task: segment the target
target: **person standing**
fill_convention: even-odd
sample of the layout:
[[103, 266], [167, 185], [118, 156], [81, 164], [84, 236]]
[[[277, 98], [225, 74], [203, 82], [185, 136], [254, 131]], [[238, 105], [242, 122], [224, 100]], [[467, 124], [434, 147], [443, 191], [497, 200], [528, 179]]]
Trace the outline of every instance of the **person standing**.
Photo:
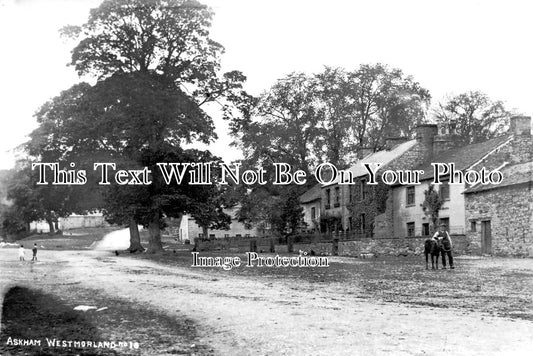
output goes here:
[[25, 253], [23, 245], [20, 245], [18, 254], [19, 258], [20, 261], [24, 261], [25, 259]]
[[35, 242], [34, 245], [32, 249], [33, 254], [32, 261], [37, 261], [37, 245]]
[[443, 269], [446, 269], [446, 256], [448, 257], [448, 261], [450, 266], [450, 269], [454, 269], [453, 256], [452, 252], [453, 246], [451, 238], [447, 230], [445, 224], [440, 224], [439, 230], [434, 234], [433, 238], [436, 239], [440, 242], [441, 252], [441, 257], [443, 265]]

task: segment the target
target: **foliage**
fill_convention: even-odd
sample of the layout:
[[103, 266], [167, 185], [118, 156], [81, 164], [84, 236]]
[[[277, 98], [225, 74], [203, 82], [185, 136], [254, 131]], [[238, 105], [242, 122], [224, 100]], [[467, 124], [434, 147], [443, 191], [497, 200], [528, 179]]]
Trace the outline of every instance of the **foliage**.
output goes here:
[[458, 142], [464, 145], [481, 142], [502, 134], [509, 121], [511, 114], [504, 106], [503, 102], [499, 101], [493, 101], [484, 93], [477, 91], [470, 91], [452, 97], [447, 99], [446, 103], [440, 103], [434, 114], [438, 122], [449, 124]]
[[[83, 26], [67, 26], [61, 31], [64, 35], [79, 42], [72, 52], [72, 63], [81, 76], [88, 75], [98, 79], [95, 85], [80, 83], [65, 91], [42, 107], [36, 114], [40, 127], [33, 132], [27, 149], [33, 156], [53, 160], [69, 160], [94, 157], [107, 157], [106, 162], [115, 162], [123, 168], [147, 167], [153, 172], [157, 171], [156, 162], [196, 162], [195, 158], [211, 158], [210, 153], [186, 152], [180, 148], [184, 143], [198, 142], [208, 143], [216, 138], [212, 119], [204, 109], [203, 104], [215, 102], [220, 105], [224, 116], [231, 116], [233, 101], [238, 104], [248, 99], [241, 86], [245, 78], [238, 70], [220, 74], [220, 58], [224, 48], [208, 36], [213, 13], [210, 9], [194, 0], [106, 0], [98, 8], [91, 10], [89, 19]], [[187, 211], [191, 212], [204, 224], [214, 225], [228, 218], [213, 206], [221, 203], [215, 196], [219, 191], [171, 186], [163, 184], [160, 176], [154, 175], [152, 184], [148, 186], [125, 186], [108, 188], [98, 205], [102, 205], [110, 221], [133, 224], [132, 219], [149, 227], [151, 251], [161, 250], [160, 230], [164, 216], [180, 216]]]
[[336, 229], [334, 228], [341, 229], [342, 227], [342, 217], [338, 215], [330, 215], [330, 214], [326, 212], [326, 213], [320, 216], [320, 227], [321, 231], [332, 232]]
[[8, 236], [13, 235], [18, 236], [28, 232], [27, 229], [27, 224], [22, 218], [16, 206], [11, 206], [1, 212], [0, 218], [2, 222], [1, 228], [4, 235]]
[[[388, 198], [389, 188], [386, 184], [380, 182], [376, 185], [367, 185], [365, 181], [359, 180], [357, 185], [350, 186], [352, 199], [348, 206], [349, 211], [352, 218], [352, 222], [353, 226], [350, 227], [351, 230], [359, 232], [361, 231], [361, 214], [365, 214], [365, 227], [364, 232], [374, 233], [375, 221], [376, 216], [384, 213], [386, 209], [386, 202]], [[363, 198], [361, 189], [365, 189], [365, 195]], [[360, 182], [364, 182], [362, 188]]]
[[248, 100], [246, 108], [240, 118], [232, 121], [232, 132], [236, 139], [235, 144], [242, 148], [246, 158], [254, 162], [288, 162], [299, 168], [309, 169], [322, 161], [328, 161], [339, 166], [347, 165], [357, 150], [367, 146], [377, 151], [384, 146], [386, 138], [390, 136], [408, 136], [416, 124], [424, 119], [425, 110], [430, 98], [428, 91], [420, 86], [412, 77], [404, 75], [400, 69], [391, 69], [381, 64], [359, 66], [358, 70], [350, 71], [340, 68], [325, 68], [323, 72], [313, 75], [307, 75], [303, 73], [293, 73], [277, 81], [272, 88], [257, 98]]
[[294, 186], [284, 186], [275, 193], [261, 188], [249, 191], [241, 200], [241, 206], [237, 213], [238, 220], [248, 226], [255, 225], [263, 229], [270, 228], [270, 230], [279, 236], [293, 234], [303, 225], [303, 209], [300, 204], [299, 197], [302, 193], [302, 189]]
[[248, 111], [241, 120], [232, 122], [232, 133], [238, 140], [247, 160], [261, 164], [265, 166], [270, 163], [283, 162], [291, 164], [294, 168], [303, 169], [310, 167], [311, 159], [310, 149], [317, 134], [318, 112], [314, 105], [314, 84], [311, 78], [302, 73], [293, 73], [279, 81], [268, 91], [255, 100], [249, 100]]
[[[415, 124], [423, 120], [425, 108], [430, 98], [429, 93], [410, 77], [398, 69], [390, 69], [384, 65], [363, 65], [355, 71], [348, 71], [341, 68], [325, 68], [323, 72], [313, 75], [301, 73], [292, 73], [276, 82], [268, 91], [256, 98], [248, 97], [246, 101], [240, 101], [241, 116], [231, 121], [232, 134], [235, 138], [234, 144], [242, 148], [244, 155], [243, 166], [254, 166], [261, 165], [267, 169], [277, 162], [286, 162], [296, 169], [302, 169], [310, 172], [319, 162], [328, 161], [340, 167], [347, 165], [354, 158], [352, 153], [363, 147], [370, 147], [377, 150], [383, 147], [386, 136], [409, 135]], [[269, 221], [274, 229], [278, 225], [283, 231], [282, 215], [278, 213], [285, 204], [291, 205], [287, 196], [278, 187], [253, 187], [251, 192], [243, 197], [240, 215], [242, 221]], [[292, 226], [299, 212], [294, 211], [295, 216], [288, 218]]]
[[424, 191], [424, 200], [421, 206], [425, 215], [429, 217], [431, 222], [431, 231], [435, 231], [437, 227], [438, 222], [439, 212], [444, 202], [443, 198], [439, 194], [434, 188], [434, 187], [431, 183], [426, 191]]
[[349, 71], [338, 68], [326, 68], [323, 73], [316, 75], [319, 85], [319, 105], [321, 109], [321, 122], [325, 134], [321, 137], [323, 144], [328, 147], [329, 157], [334, 162], [342, 162], [342, 156], [366, 147], [370, 148], [376, 151], [383, 148], [387, 137], [398, 136], [409, 136], [415, 125], [423, 120], [426, 108], [429, 103], [430, 97], [429, 92], [410, 76], [406, 76], [400, 69], [391, 69], [387, 66], [379, 63], [374, 65], [361, 65], [357, 70]]
[[286, 194], [285, 199], [281, 200], [280, 208], [279, 221], [272, 224], [275, 229], [280, 233], [295, 234], [303, 222], [303, 209], [300, 204], [299, 198], [301, 190], [294, 188], [289, 188]]
[[7, 182], [7, 197], [13, 205], [10, 213], [5, 217], [11, 219], [16, 214], [16, 220], [7, 224], [19, 224], [15, 221], [21, 221], [28, 226], [32, 221], [45, 220], [49, 225], [50, 229], [50, 233], [54, 233], [54, 223], [57, 223], [58, 217], [66, 217], [72, 212], [79, 212], [80, 208], [72, 192], [72, 187], [68, 186], [54, 185], [37, 185], [38, 178], [38, 174], [37, 170], [32, 170], [31, 165], [31, 161], [19, 161], [17, 168]]
[[81, 76], [88, 75], [96, 77], [101, 80], [117, 74], [145, 73], [149, 72], [164, 76], [178, 85], [199, 105], [209, 102], [217, 102], [221, 105], [225, 115], [231, 115], [230, 105], [224, 99], [239, 101], [247, 95], [242, 91], [242, 82], [246, 79], [240, 71], [231, 71], [220, 75], [220, 58], [224, 51], [223, 46], [210, 38], [209, 30], [214, 13], [211, 9], [195, 0], [152, 0], [148, 2], [143, 0], [106, 0], [98, 8], [91, 10], [89, 19], [83, 26], [65, 26], [62, 30], [62, 35], [79, 42], [73, 50], [71, 63]]
[[198, 225], [202, 227], [204, 236], [208, 237], [208, 229], [225, 230], [229, 230], [231, 222], [231, 217], [223, 211], [226, 208], [231, 208], [234, 204], [231, 195], [232, 191], [231, 187], [218, 184], [221, 175], [220, 168], [222, 161], [220, 158], [212, 156], [207, 152], [188, 150], [189, 154], [196, 156], [192, 162], [211, 162], [211, 180], [213, 184], [209, 185], [199, 185], [190, 186], [185, 193], [192, 198], [193, 203], [187, 210]]

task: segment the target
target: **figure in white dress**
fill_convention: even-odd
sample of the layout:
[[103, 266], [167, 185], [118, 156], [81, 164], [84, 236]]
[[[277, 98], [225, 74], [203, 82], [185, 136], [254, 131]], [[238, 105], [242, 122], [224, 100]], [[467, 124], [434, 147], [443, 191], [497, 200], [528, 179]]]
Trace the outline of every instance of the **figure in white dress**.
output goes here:
[[25, 259], [25, 253], [23, 245], [20, 245], [18, 255], [19, 255], [19, 259], [20, 261], [24, 261]]

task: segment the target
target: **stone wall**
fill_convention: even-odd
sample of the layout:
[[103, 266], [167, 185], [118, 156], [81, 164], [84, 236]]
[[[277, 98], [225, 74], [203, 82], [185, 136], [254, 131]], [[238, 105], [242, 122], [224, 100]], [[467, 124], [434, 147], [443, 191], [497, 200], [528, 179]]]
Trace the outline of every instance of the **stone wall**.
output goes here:
[[[529, 185], [525, 184], [483, 191], [466, 195], [466, 219], [468, 226], [467, 236], [475, 253], [481, 253], [481, 221], [491, 220], [492, 254], [502, 256], [528, 256], [533, 257], [533, 188], [531, 182]], [[475, 223], [475, 232], [473, 228], [472, 223]]]
[[[293, 250], [296, 254], [301, 250], [308, 253], [312, 250], [318, 255], [333, 255], [336, 248], [337, 254], [343, 256], [354, 256], [358, 257], [362, 254], [373, 254], [377, 256], [384, 255], [398, 256], [417, 255], [423, 254], [425, 238], [421, 237], [414, 238], [385, 238], [381, 239], [365, 238], [354, 240], [323, 241], [310, 243], [294, 243]], [[203, 241], [198, 243], [198, 251], [204, 251], [223, 250], [237, 252], [245, 252], [250, 251], [250, 239], [245, 239], [237, 241], [215, 239], [210, 241]], [[454, 246], [454, 254], [459, 255], [472, 253], [473, 249], [468, 239], [463, 235], [453, 235], [452, 239]], [[255, 239], [257, 246], [257, 251], [270, 252], [270, 238], [259, 238]], [[287, 245], [278, 244], [277, 239], [275, 239], [275, 253], [288, 253]]]
[[[421, 255], [424, 251], [424, 243], [427, 237], [416, 237], [414, 238], [393, 238], [371, 239], [364, 239], [349, 241], [339, 241], [339, 255], [348, 256], [358, 256], [361, 254], [366, 254], [371, 253], [377, 256], [382, 255], [391, 255], [395, 256], [404, 255]], [[471, 251], [470, 243], [464, 235], [451, 235], [454, 247], [454, 254], [458, 255], [466, 254]]]

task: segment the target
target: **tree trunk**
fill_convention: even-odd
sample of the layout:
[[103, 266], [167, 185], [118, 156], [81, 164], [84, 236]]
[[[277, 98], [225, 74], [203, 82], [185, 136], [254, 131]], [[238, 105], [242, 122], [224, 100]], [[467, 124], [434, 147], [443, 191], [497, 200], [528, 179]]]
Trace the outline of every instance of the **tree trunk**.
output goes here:
[[430, 230], [432, 235], [438, 230], [437, 221], [438, 223], [438, 214], [436, 215], [432, 215], [431, 218], [432, 225]]
[[161, 239], [161, 235], [159, 221], [159, 214], [153, 214], [148, 226], [149, 234], [149, 240], [148, 253], [157, 253], [163, 251]]
[[129, 222], [130, 241], [130, 245], [128, 249], [131, 253], [139, 252], [143, 252], [145, 250], [144, 249], [141, 244], [139, 231], [137, 222], [132, 218], [131, 218]]
[[50, 218], [46, 218], [46, 222], [48, 223], [49, 227], [49, 235], [54, 234], [55, 231], [54, 227], [54, 223], [52, 219]]
[[291, 235], [288, 235], [287, 238], [288, 253], [292, 253], [294, 252], [293, 239]]
[[202, 230], [203, 236], [206, 240], [208, 237], [208, 227], [206, 226], [202, 226]]

